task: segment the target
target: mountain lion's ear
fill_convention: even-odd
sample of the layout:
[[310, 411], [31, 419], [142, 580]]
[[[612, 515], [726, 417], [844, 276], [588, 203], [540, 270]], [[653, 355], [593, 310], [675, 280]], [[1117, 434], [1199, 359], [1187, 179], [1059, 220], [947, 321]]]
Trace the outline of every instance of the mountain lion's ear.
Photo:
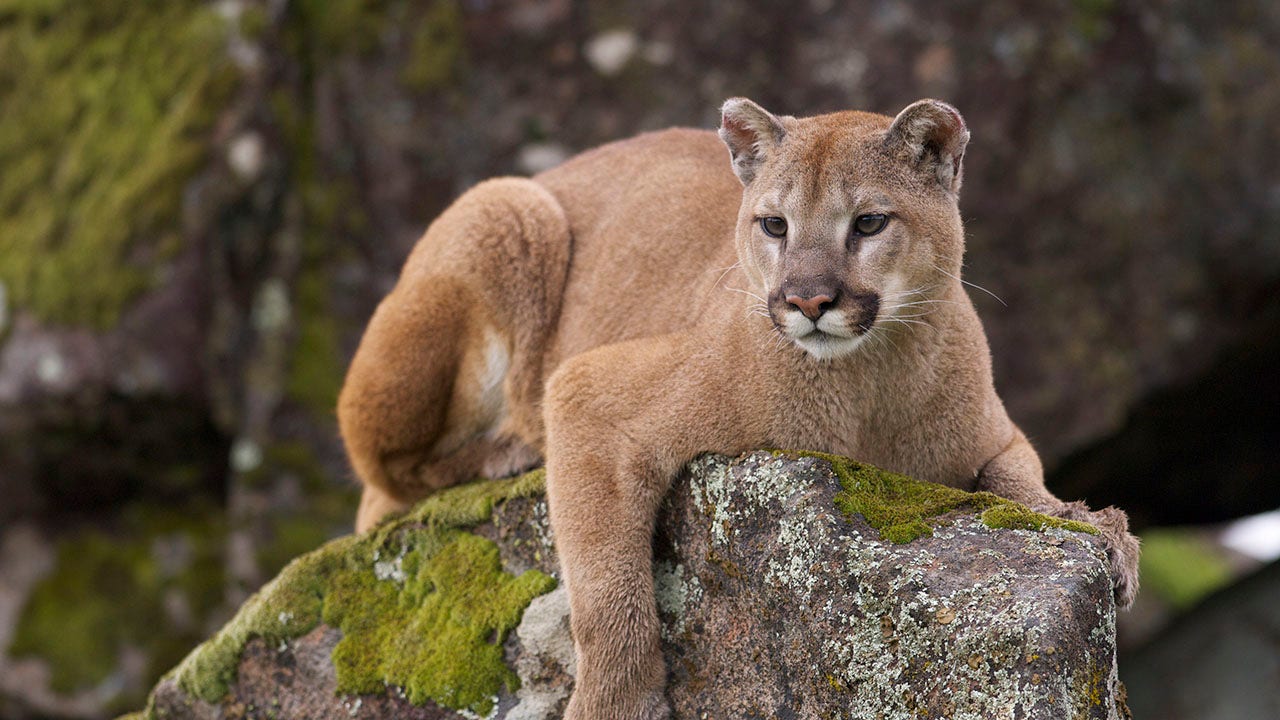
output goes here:
[[915, 102], [903, 110], [894, 121], [885, 138], [886, 147], [902, 154], [922, 171], [933, 173], [943, 188], [953, 193], [959, 192], [962, 178], [962, 159], [970, 134], [960, 113], [951, 105], [935, 100], [926, 99]]
[[769, 150], [783, 139], [785, 131], [779, 119], [749, 99], [736, 97], [726, 101], [722, 108], [722, 124], [718, 134], [730, 150], [734, 172], [744, 185], [750, 183]]

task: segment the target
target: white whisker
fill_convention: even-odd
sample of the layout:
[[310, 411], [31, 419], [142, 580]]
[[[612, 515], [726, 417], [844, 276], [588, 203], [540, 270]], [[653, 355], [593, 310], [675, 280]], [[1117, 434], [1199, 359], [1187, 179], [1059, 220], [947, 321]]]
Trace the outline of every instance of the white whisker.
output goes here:
[[713, 287], [717, 286], [732, 270], [741, 266], [741, 262], [740, 260], [724, 269], [713, 285]]
[[905, 325], [918, 325], [931, 328], [931, 330], [934, 326], [928, 323], [922, 321], [909, 319], [905, 319], [894, 317], [885, 317], [884, 322], [894, 322], [901, 323]]
[[883, 296], [893, 298], [904, 297], [916, 294], [922, 294], [941, 285], [935, 283], [935, 284], [923, 286], [911, 289], [899, 291], [883, 293]]
[[981, 290], [997, 300], [1006, 307], [1008, 306], [1001, 298], [991, 291], [981, 286], [963, 279], [952, 274], [940, 267], [933, 265], [934, 269], [953, 279], [958, 281], [965, 285]]
[[887, 343], [893, 348], [895, 353], [900, 353], [900, 349], [885, 327], [878, 325], [874, 325], [867, 333], [870, 338], [881, 344]]
[[960, 305], [962, 304], [952, 300], [938, 299], [927, 299], [925, 300], [919, 300], [897, 304], [894, 305], [895, 308], [904, 307], [911, 307], [929, 304], [947, 304]]
[[766, 299], [756, 294], [749, 291], [738, 288], [726, 287], [724, 289], [742, 294], [755, 299], [761, 303], [767, 304]]

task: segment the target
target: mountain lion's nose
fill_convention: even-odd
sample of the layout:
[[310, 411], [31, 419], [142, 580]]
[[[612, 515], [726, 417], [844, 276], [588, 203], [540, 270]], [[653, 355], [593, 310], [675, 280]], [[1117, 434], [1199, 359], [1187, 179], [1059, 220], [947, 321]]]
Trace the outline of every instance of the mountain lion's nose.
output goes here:
[[830, 295], [821, 294], [806, 298], [799, 295], [792, 294], [785, 297], [786, 302], [800, 310], [810, 320], [817, 321], [825, 311], [836, 299]]

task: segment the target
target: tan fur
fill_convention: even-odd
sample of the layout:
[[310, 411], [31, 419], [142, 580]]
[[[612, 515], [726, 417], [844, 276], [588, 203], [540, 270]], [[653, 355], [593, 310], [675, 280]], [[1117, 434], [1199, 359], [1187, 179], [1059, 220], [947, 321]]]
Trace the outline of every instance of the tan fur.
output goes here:
[[[657, 508], [673, 477], [686, 462], [703, 452], [737, 453], [762, 446], [829, 451], [965, 490], [990, 490], [1043, 511], [1099, 524], [1108, 545], [1118, 601], [1128, 605], [1137, 589], [1137, 544], [1121, 511], [1064, 503], [1046, 491], [1038, 458], [994, 394], [986, 335], [959, 281], [964, 238], [956, 203], [968, 130], [953, 107], [922, 100], [892, 118], [853, 111], [805, 119], [773, 116], [744, 98], [726, 102], [721, 135], [731, 156], [709, 131], [675, 130], [649, 134], [593, 150], [531, 180], [504, 179], [487, 182], [466, 193], [430, 227], [367, 329], [340, 397], [339, 420], [351, 460], [366, 489], [356, 526], [362, 531], [407, 502], [485, 471], [512, 470], [546, 457], [551, 519], [570, 596], [579, 675], [566, 718], [644, 719], [667, 717], [651, 568], [651, 541]], [[851, 240], [853, 218], [874, 212], [890, 215], [883, 232]], [[765, 236], [758, 219], [783, 216], [789, 225], [785, 243]], [[801, 311], [827, 298], [815, 327]]]

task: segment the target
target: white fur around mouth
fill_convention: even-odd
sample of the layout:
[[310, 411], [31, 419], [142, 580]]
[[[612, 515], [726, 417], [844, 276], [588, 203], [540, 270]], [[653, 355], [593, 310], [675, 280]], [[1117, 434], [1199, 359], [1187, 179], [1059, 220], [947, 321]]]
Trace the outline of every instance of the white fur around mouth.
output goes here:
[[850, 337], [837, 336], [823, 331], [816, 330], [804, 336], [793, 340], [796, 344], [816, 359], [827, 360], [844, 356], [853, 352], [864, 339], [865, 333]]
[[801, 348], [816, 359], [827, 360], [847, 355], [855, 350], [865, 337], [865, 333], [846, 335], [847, 330], [844, 324], [844, 313], [838, 309], [822, 315], [817, 322], [810, 320], [798, 311], [786, 313], [783, 317], [783, 323], [779, 324], [779, 329]]

